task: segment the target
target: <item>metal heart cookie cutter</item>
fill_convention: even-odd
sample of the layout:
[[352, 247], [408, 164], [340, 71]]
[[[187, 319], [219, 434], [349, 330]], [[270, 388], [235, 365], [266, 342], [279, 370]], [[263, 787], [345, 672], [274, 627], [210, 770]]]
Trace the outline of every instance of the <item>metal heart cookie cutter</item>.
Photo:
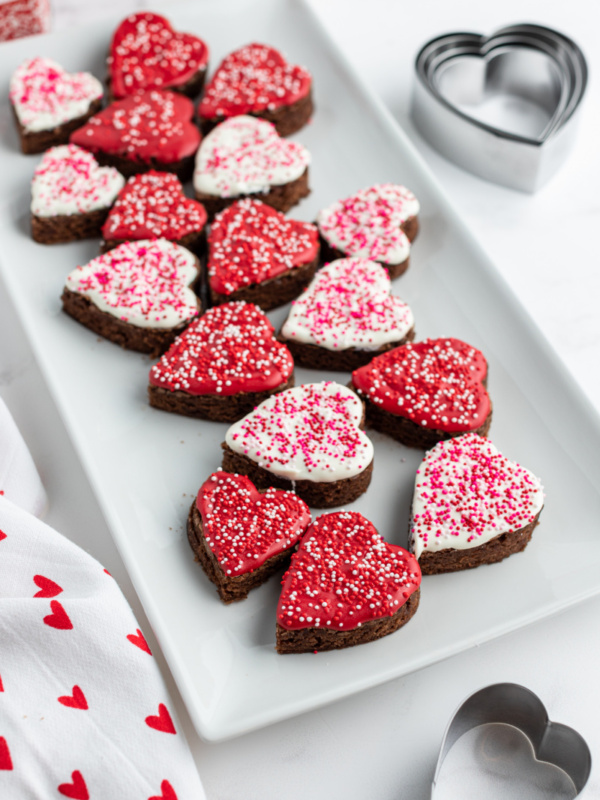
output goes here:
[[513, 797], [569, 800], [579, 795], [585, 786], [591, 770], [591, 755], [588, 747], [581, 735], [568, 726], [550, 721], [546, 709], [538, 697], [531, 690], [516, 684], [502, 683], [485, 687], [467, 698], [455, 713], [444, 735], [432, 786], [431, 800], [472, 797], [500, 798]]
[[416, 78], [412, 103], [412, 115], [417, 128], [428, 142], [451, 161], [485, 179], [526, 192], [534, 192], [548, 180], [564, 162], [573, 144], [579, 107], [587, 85], [587, 66], [582, 52], [574, 42], [559, 32], [533, 24], [519, 24], [500, 29], [488, 37], [472, 33], [451, 33], [435, 38], [423, 46], [416, 59]]

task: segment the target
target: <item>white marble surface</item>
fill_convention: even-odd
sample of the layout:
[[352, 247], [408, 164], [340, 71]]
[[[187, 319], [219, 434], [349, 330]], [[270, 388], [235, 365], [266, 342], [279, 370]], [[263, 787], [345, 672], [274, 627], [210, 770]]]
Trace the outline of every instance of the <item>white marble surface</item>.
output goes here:
[[[538, 0], [507, 0], [501, 6], [457, 0], [451, 4], [436, 0], [410, 4], [388, 0], [310, 0], [344, 51], [359, 62], [365, 77], [401, 123], [480, 242], [596, 408], [600, 410], [600, 278], [597, 241], [600, 224], [600, 161], [597, 140], [600, 118], [600, 92], [595, 74], [600, 72], [600, 10], [584, 0], [561, 4]], [[449, 717], [461, 700], [481, 686], [505, 680], [524, 684], [540, 695], [553, 718], [577, 728], [587, 739], [593, 754], [600, 752], [600, 724], [596, 710], [600, 704], [600, 601], [599, 597], [545, 621], [403, 678], [330, 706], [222, 744], [207, 745], [198, 739], [178, 698], [179, 711], [210, 800], [286, 800], [344, 798], [348, 800], [424, 800], [428, 798], [439, 744]], [[408, 118], [413, 58], [420, 45], [434, 35], [453, 30], [489, 32], [504, 25], [524, 21], [554, 26], [577, 40], [589, 59], [591, 77], [576, 148], [562, 171], [536, 195], [525, 195], [489, 184], [449, 164], [422, 141]], [[0, 390], [31, 448], [51, 498], [49, 522], [100, 559], [121, 584], [146, 632], [150, 630], [134, 591], [3, 288], [0, 285]], [[56, 0], [54, 26], [61, 29], [81, 21], [149, 6], [146, 2], [108, 0], [93, 6], [83, 0]], [[582, 797], [600, 798], [600, 778], [596, 767]], [[175, 697], [177, 692], [162, 661]]]

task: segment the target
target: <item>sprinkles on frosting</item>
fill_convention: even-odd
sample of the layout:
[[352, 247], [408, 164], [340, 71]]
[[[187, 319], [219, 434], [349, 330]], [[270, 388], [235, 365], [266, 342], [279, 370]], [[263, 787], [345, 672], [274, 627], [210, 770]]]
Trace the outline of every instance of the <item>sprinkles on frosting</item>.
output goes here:
[[293, 302], [291, 311], [282, 329], [282, 335], [286, 338], [323, 347], [330, 350], [342, 350], [350, 348], [373, 350], [391, 342], [402, 340], [413, 327], [414, 319], [411, 310], [400, 298], [391, 296], [391, 282], [385, 269], [377, 263], [365, 259], [349, 258], [334, 261], [322, 268], [301, 296]]
[[272, 389], [287, 382], [293, 372], [294, 362], [288, 349], [274, 338], [274, 329], [266, 316], [253, 303], [235, 302], [213, 307], [192, 323], [175, 341], [150, 372], [150, 383], [155, 386], [191, 394], [216, 394], [228, 396], [242, 392], [257, 392]]
[[225, 575], [232, 577], [252, 572], [262, 566], [267, 560], [292, 547], [300, 538], [310, 523], [311, 516], [307, 505], [294, 493], [275, 489], [259, 492], [247, 477], [220, 471], [212, 474], [199, 490], [197, 497], [197, 508], [201, 515], [205, 541], [215, 556]]
[[283, 579], [283, 586], [277, 610], [277, 623], [286, 629], [325, 628], [332, 630], [350, 630], [359, 627], [366, 622], [395, 614], [420, 586], [421, 574], [417, 560], [403, 548], [386, 543], [371, 522], [357, 512], [340, 511], [320, 516], [310, 527], [304, 536]]
[[416, 216], [419, 211], [419, 204], [414, 195], [404, 186], [387, 183], [371, 186], [320, 211], [317, 217], [317, 224], [321, 234], [331, 247], [349, 256], [355, 256], [394, 265], [404, 262], [410, 255], [410, 243], [400, 226], [410, 218]]
[[189, 286], [198, 276], [197, 263], [193, 255], [186, 249], [165, 240], [127, 242], [79, 267], [68, 275], [65, 286], [68, 290], [82, 294], [101, 310], [135, 326], [159, 329], [170, 329], [192, 319], [198, 312], [198, 299]]
[[316, 256], [318, 248], [317, 228], [311, 224], [287, 219], [284, 215], [260, 201], [246, 198], [231, 205], [215, 217], [208, 239], [209, 247], [208, 271], [211, 289], [220, 294], [230, 294], [243, 287], [262, 282], [300, 266], [310, 263]]
[[437, 551], [448, 548], [463, 549], [479, 546], [504, 533], [514, 532], [532, 523], [541, 510], [544, 502], [544, 492], [540, 480], [525, 468], [509, 460], [486, 438], [471, 433], [439, 443], [427, 453], [417, 473], [410, 534], [411, 548], [418, 559], [425, 551]]

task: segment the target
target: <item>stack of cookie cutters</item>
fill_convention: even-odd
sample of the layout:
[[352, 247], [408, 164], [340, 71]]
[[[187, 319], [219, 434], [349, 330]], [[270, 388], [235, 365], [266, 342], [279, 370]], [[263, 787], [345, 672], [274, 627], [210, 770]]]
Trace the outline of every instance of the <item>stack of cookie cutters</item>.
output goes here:
[[[488, 36], [472, 33], [451, 33], [437, 37], [423, 46], [416, 59], [416, 77], [412, 105], [413, 120], [424, 138], [449, 160], [485, 179], [526, 192], [534, 192], [546, 182], [563, 163], [572, 147], [579, 116], [578, 111], [587, 85], [587, 66], [582, 52], [573, 41], [555, 30], [532, 24], [519, 24], [503, 28]], [[541, 130], [515, 133], [471, 116], [464, 111], [495, 96], [504, 96], [537, 111], [537, 117], [542, 117]]]
[[[535, 762], [550, 765], [562, 771], [570, 780], [568, 798], [577, 797], [583, 791], [591, 771], [591, 755], [586, 742], [578, 732], [563, 724], [550, 721], [546, 708], [536, 694], [521, 685], [510, 683], [502, 683], [485, 687], [468, 697], [456, 711], [445, 732], [441, 747], [432, 787], [431, 798], [437, 800], [446, 797], [440, 777], [445, 760], [452, 749], [463, 736], [483, 726], [509, 726], [524, 736], [529, 743]], [[519, 792], [519, 800], [526, 800], [525, 789]], [[487, 762], [494, 761], [494, 754], [488, 754]], [[486, 769], [486, 764], [480, 763], [481, 770]], [[504, 789], [499, 796], [507, 797]], [[462, 797], [472, 796], [466, 791]], [[560, 787], [564, 793], [564, 782]], [[463, 793], [468, 788], [463, 785]], [[508, 770], [513, 766], [509, 762]], [[560, 793], [561, 798], [566, 796]]]

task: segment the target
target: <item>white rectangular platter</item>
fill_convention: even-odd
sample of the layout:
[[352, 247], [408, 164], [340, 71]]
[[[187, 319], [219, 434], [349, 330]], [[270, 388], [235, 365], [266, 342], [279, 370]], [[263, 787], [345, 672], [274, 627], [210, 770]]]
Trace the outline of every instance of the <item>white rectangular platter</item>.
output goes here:
[[[410, 271], [394, 283], [394, 291], [412, 304], [418, 338], [452, 334], [480, 348], [488, 358], [494, 417], [490, 436], [503, 452], [544, 478], [548, 502], [529, 548], [503, 563], [457, 574], [428, 577], [423, 581], [421, 605], [413, 621], [395, 634], [364, 646], [332, 653], [278, 656], [274, 649], [278, 581], [273, 579], [243, 602], [225, 607], [194, 560], [185, 537], [186, 514], [199, 486], [220, 463], [220, 445], [227, 427], [159, 412], [149, 407], [145, 393], [150, 360], [100, 339], [61, 313], [60, 297], [66, 274], [98, 253], [97, 241], [47, 247], [33, 243], [29, 235], [29, 181], [39, 158], [19, 154], [5, 87], [13, 70], [26, 56], [52, 56], [71, 71], [87, 69], [102, 77], [108, 40], [117, 21], [2, 45], [0, 61], [4, 82], [0, 116], [0, 261], [3, 276], [149, 618], [201, 737], [218, 741], [313, 708], [422, 667], [555, 612], [600, 591], [600, 432], [598, 419], [462, 223], [412, 147], [380, 103], [369, 94], [304, 5], [293, 0], [209, 0], [200, 4], [162, 6], [176, 27], [201, 35], [210, 44], [212, 68], [230, 50], [253, 40], [272, 43], [314, 74], [316, 110], [313, 122], [295, 137], [312, 151], [311, 194], [292, 214], [311, 221], [320, 207], [375, 182], [389, 181], [407, 184], [422, 201], [421, 233], [414, 246]], [[352, 506], [370, 518], [388, 541], [405, 545], [415, 471], [422, 455], [375, 433], [375, 469], [372, 487]], [[346, 383], [348, 374], [328, 375], [297, 369], [296, 384], [331, 377]], [[270, 316], [278, 325], [286, 313], [282, 309]]]

